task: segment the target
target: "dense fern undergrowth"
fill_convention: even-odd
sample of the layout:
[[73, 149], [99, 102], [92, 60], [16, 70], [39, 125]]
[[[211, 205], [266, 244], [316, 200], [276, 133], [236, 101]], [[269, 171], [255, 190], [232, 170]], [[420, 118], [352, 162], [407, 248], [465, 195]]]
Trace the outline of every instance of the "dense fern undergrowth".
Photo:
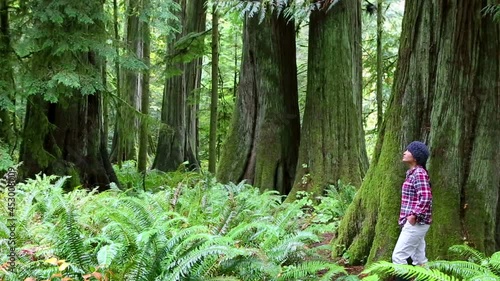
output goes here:
[[8, 241], [10, 232], [7, 223], [7, 191], [2, 192], [0, 212], [0, 262], [3, 266], [0, 275], [1, 280], [176, 280], [331, 280], [335, 278], [348, 277], [343, 267], [328, 261], [317, 252], [322, 247], [311, 247], [315, 243], [320, 242], [322, 233], [334, 231], [340, 217], [354, 195], [354, 188], [346, 185], [341, 193], [333, 188], [320, 204], [313, 206], [311, 198], [306, 196], [292, 204], [282, 204], [282, 197], [274, 192], [264, 192], [243, 183], [226, 185], [218, 183], [212, 178], [195, 173], [182, 173], [162, 174], [154, 172], [147, 176], [145, 189], [140, 175], [135, 173], [131, 163], [126, 163], [118, 172], [120, 179], [129, 186], [128, 190], [113, 189], [100, 193], [79, 189], [65, 193], [63, 187], [68, 177], [42, 176], [16, 185], [16, 228], [17, 264], [13, 273], [6, 271], [9, 252]]
[[[348, 275], [344, 268], [330, 260], [328, 256], [330, 245], [323, 243], [323, 234], [333, 232], [355, 194], [355, 187], [339, 183], [320, 198], [312, 198], [307, 194], [301, 194], [300, 199], [292, 203], [282, 203], [283, 198], [273, 191], [262, 192], [248, 184], [220, 184], [211, 177], [197, 173], [181, 172], [165, 174], [152, 171], [145, 178], [136, 173], [133, 163], [129, 162], [117, 169], [120, 180], [128, 186], [127, 190], [112, 189], [102, 193], [80, 189], [65, 193], [63, 186], [69, 178], [43, 175], [16, 186], [15, 236], [16, 248], [16, 265], [13, 272], [8, 271], [10, 232], [8, 220], [10, 215], [7, 206], [8, 191], [4, 188], [0, 194], [0, 280], [129, 280], [133, 281], [150, 280], [222, 280], [361, 280], [360, 276]], [[380, 280], [392, 275], [407, 276], [420, 280], [500, 280], [500, 252], [488, 257], [466, 246], [457, 246], [454, 250], [463, 255], [468, 261], [432, 261], [425, 267], [397, 266], [381, 261], [366, 269], [363, 281]]]

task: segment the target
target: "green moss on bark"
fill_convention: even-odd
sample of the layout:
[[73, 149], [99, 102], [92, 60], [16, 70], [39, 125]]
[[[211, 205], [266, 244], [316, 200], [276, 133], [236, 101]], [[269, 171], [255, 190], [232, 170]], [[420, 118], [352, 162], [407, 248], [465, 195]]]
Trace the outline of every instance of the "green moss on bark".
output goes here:
[[327, 12], [323, 10], [313, 11], [310, 18], [307, 94], [301, 136], [301, 144], [294, 187], [286, 200], [294, 200], [297, 191], [305, 190], [320, 195], [328, 185], [335, 185], [339, 180], [359, 187], [366, 171], [367, 165], [367, 160], [361, 123], [361, 53], [360, 1], [340, 1]]

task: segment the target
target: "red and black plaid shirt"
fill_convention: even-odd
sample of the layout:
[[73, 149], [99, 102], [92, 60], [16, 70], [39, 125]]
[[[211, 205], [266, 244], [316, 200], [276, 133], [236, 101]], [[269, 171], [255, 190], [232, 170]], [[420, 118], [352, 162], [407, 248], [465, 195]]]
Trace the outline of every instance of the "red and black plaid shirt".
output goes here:
[[408, 216], [413, 215], [417, 216], [417, 223], [426, 224], [430, 224], [432, 220], [431, 216], [432, 210], [432, 197], [431, 188], [427, 171], [418, 165], [416, 168], [411, 169], [406, 172], [406, 179], [402, 186], [402, 194], [401, 207], [399, 219], [399, 225], [405, 225]]

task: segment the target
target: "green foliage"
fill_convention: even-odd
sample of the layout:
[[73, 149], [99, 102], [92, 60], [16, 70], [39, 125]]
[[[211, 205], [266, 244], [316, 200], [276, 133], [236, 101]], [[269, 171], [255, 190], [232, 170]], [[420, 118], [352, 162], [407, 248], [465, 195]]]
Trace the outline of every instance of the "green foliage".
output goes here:
[[0, 172], [8, 171], [7, 170], [8, 168], [13, 166], [14, 164], [14, 162], [12, 157], [10, 154], [9, 147], [1, 142], [0, 140]]
[[31, 9], [31, 15], [28, 19], [30, 23], [25, 29], [26, 39], [21, 41], [18, 47], [31, 55], [29, 62], [29, 70], [22, 82], [28, 94], [42, 94], [46, 100], [54, 102], [63, 96], [71, 96], [77, 91], [84, 95], [92, 94], [98, 91], [104, 91], [100, 70], [96, 66], [99, 58], [114, 53], [112, 46], [106, 43], [104, 26], [107, 19], [100, 1], [92, 1], [91, 2], [63, 0], [54, 1], [40, 1], [32, 2]]
[[[376, 142], [376, 138], [378, 130], [376, 127], [377, 119], [377, 105], [376, 98], [377, 76], [377, 17], [363, 12], [362, 20], [363, 68], [363, 122], [365, 130], [365, 136], [368, 155], [371, 158]], [[404, 2], [391, 0], [383, 0], [383, 19], [382, 50], [383, 72], [382, 70], [383, 85], [382, 94], [384, 112], [391, 93], [392, 85], [393, 85], [399, 46], [399, 39], [401, 32], [404, 7]]]
[[423, 266], [398, 265], [383, 261], [375, 263], [364, 271], [364, 273], [373, 274], [375, 273], [381, 276], [394, 275], [404, 277], [415, 278], [416, 281], [421, 280], [426, 280], [430, 281], [439, 280], [445, 281], [450, 280], [499, 280], [500, 276], [500, 252], [494, 253], [491, 257], [487, 257], [482, 253], [466, 245], [456, 245], [449, 248], [450, 252], [454, 252], [468, 261], [435, 261], [429, 262]]
[[500, 4], [489, 4], [491, 5], [487, 5], [482, 11], [484, 15], [492, 15], [494, 20], [496, 21], [500, 21]]
[[[41, 176], [22, 184], [18, 184], [16, 197], [17, 211], [16, 241], [19, 248], [19, 262], [14, 273], [5, 274], [4, 279], [23, 280], [29, 277], [45, 279], [57, 274], [82, 281], [87, 274], [106, 276], [110, 280], [317, 280], [331, 280], [333, 276], [347, 275], [342, 267], [319, 258], [318, 249], [310, 245], [320, 242], [320, 237], [314, 233], [310, 218], [324, 216], [320, 213], [328, 208], [324, 205], [315, 210], [308, 205], [311, 201], [308, 196], [291, 204], [283, 204], [281, 196], [271, 191], [261, 193], [258, 189], [242, 183], [224, 185], [202, 175], [174, 173], [170, 176], [150, 174], [152, 180], [146, 185], [155, 192], [145, 192], [140, 188], [142, 180], [131, 173], [133, 163], [126, 163], [118, 172], [119, 177], [129, 180], [133, 188], [126, 191], [114, 189], [99, 194], [81, 189], [64, 194], [62, 187], [67, 177]], [[9, 232], [0, 224], [0, 264], [7, 260], [6, 240]], [[7, 221], [6, 194], [1, 195], [0, 221]], [[341, 196], [342, 191], [332, 189], [328, 196]], [[338, 204], [326, 196], [322, 204]], [[163, 188], [154, 188], [160, 181]], [[339, 218], [329, 218], [325, 223]]]

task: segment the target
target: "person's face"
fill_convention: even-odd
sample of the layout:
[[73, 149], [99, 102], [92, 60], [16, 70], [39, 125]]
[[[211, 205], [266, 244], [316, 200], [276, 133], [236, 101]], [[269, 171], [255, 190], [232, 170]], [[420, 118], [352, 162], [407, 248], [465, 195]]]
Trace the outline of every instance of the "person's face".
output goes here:
[[405, 163], [412, 164], [416, 163], [416, 160], [411, 153], [407, 150], [403, 153], [403, 157], [402, 161]]

